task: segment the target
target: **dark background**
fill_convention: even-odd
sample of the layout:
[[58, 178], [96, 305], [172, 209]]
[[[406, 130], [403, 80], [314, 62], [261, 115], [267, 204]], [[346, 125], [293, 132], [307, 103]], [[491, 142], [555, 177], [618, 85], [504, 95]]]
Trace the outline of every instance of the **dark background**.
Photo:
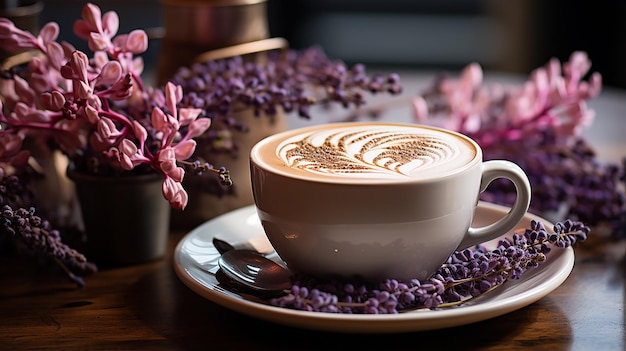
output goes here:
[[286, 37], [295, 48], [320, 43], [330, 56], [377, 65], [425, 69], [457, 69], [472, 61], [480, 63], [484, 68], [526, 74], [555, 57], [565, 61], [574, 50], [586, 50], [592, 61], [592, 69], [603, 74], [605, 84], [626, 88], [626, 2], [605, 0], [583, 1], [549, 0], [473, 0], [386, 0], [382, 1], [366, 0], [270, 0], [270, 15], [273, 34]]
[[[566, 60], [574, 50], [584, 50], [589, 54], [593, 65], [592, 70], [602, 73], [605, 85], [626, 89], [626, 2], [603, 0], [586, 1], [544, 0], [383, 0], [268, 0], [268, 19], [271, 36], [285, 37], [293, 48], [297, 49], [319, 44], [330, 57], [342, 60], [349, 64], [360, 62], [370, 67], [420, 69], [442, 69], [457, 70], [471, 62], [478, 62], [487, 70], [527, 74], [553, 57]], [[120, 16], [121, 32], [139, 28], [155, 28], [161, 26], [161, 8], [158, 0], [110, 0], [94, 2], [104, 10], [116, 10]], [[41, 16], [41, 24], [54, 20], [61, 24], [62, 37], [73, 43], [80, 43], [71, 33], [71, 24], [79, 17], [84, 1], [72, 0], [44, 0], [44, 10]], [[148, 68], [154, 64], [158, 55], [159, 43], [155, 40], [144, 57]]]

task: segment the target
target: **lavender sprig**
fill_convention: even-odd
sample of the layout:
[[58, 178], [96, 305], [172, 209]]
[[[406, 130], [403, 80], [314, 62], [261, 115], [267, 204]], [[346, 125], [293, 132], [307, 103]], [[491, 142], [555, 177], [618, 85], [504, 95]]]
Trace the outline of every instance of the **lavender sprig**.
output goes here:
[[[624, 191], [626, 168], [626, 157], [621, 165], [612, 163], [600, 163], [593, 148], [582, 138], [577, 138], [571, 143], [563, 144], [548, 131], [536, 135], [536, 142], [522, 141], [504, 141], [497, 147], [493, 147], [485, 150], [485, 159], [508, 159], [514, 161], [525, 170], [533, 189], [530, 208], [535, 212], [545, 214], [562, 212], [566, 216], [586, 223], [591, 226], [607, 225], [614, 237], [626, 237], [626, 195]], [[506, 205], [511, 205], [515, 198], [515, 190], [508, 181], [495, 180], [481, 196], [484, 201]]]
[[96, 265], [88, 261], [83, 254], [63, 243], [60, 232], [52, 227], [51, 223], [37, 215], [34, 207], [23, 208], [30, 200], [30, 194], [25, 186], [18, 176], [14, 175], [4, 176], [4, 170], [0, 167], [0, 239], [7, 239], [11, 241], [0, 240], [0, 242], [12, 242], [18, 250], [53, 260], [65, 273], [70, 280], [80, 287], [85, 285], [82, 276], [98, 271]]
[[269, 300], [270, 305], [299, 310], [335, 313], [362, 314], [391, 314], [418, 309], [429, 309], [433, 310], [461, 305], [486, 294], [501, 286], [509, 279], [520, 279], [527, 270], [538, 267], [547, 257], [552, 248], [565, 248], [585, 240], [591, 229], [581, 222], [568, 220], [554, 224], [552, 233], [548, 232], [543, 223], [532, 219], [529, 227], [522, 233], [514, 233], [511, 238], [502, 238], [495, 249], [489, 250], [483, 245], [453, 253], [449, 258], [431, 278], [423, 281], [414, 279], [409, 282], [403, 282], [393, 279], [385, 280], [377, 286], [360, 283], [333, 281], [319, 281], [309, 277], [298, 277], [294, 282], [292, 287], [285, 295]]
[[246, 61], [242, 56], [196, 64], [189, 67], [181, 67], [170, 80], [183, 88], [184, 96], [180, 106], [202, 109], [204, 115], [212, 120], [211, 129], [203, 136], [210, 141], [214, 151], [236, 153], [237, 147], [231, 140], [233, 133], [246, 132], [249, 127], [237, 119], [235, 113], [251, 109], [256, 116], [275, 116], [281, 111], [288, 113], [295, 113], [304, 118], [311, 118], [310, 108], [315, 105], [327, 106], [335, 103], [345, 108], [359, 107], [365, 104], [365, 95], [386, 93], [396, 95], [402, 92], [398, 74], [379, 75], [368, 75], [364, 65], [358, 64], [349, 68], [343, 62], [329, 59], [320, 47], [312, 47], [301, 51], [291, 50], [284, 52], [268, 52], [268, 56], [264, 63]]

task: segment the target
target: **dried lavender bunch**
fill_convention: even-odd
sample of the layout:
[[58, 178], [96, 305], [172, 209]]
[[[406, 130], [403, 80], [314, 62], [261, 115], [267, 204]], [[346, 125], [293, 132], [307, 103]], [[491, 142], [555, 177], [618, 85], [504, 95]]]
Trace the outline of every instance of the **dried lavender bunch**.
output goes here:
[[[537, 213], [553, 213], [573, 218], [593, 226], [607, 225], [614, 237], [626, 237], [626, 196], [623, 191], [625, 185], [626, 165], [626, 157], [623, 164], [603, 163], [598, 162], [595, 151], [583, 138], [576, 138], [571, 145], [560, 145], [558, 139], [546, 132], [537, 136], [535, 143], [516, 141], [505, 141], [501, 145], [485, 150], [485, 159], [498, 159], [507, 158], [514, 161], [525, 170], [532, 185], [532, 193], [531, 210]], [[495, 180], [481, 197], [483, 201], [511, 205], [515, 198], [515, 189], [508, 181]]]
[[307, 277], [299, 277], [285, 295], [269, 300], [270, 305], [299, 310], [335, 313], [362, 314], [390, 314], [417, 309], [437, 309], [461, 305], [494, 290], [510, 279], [519, 279], [528, 270], [539, 266], [547, 257], [552, 248], [566, 248], [585, 240], [591, 229], [581, 222], [568, 220], [555, 223], [552, 234], [548, 232], [542, 222], [532, 220], [529, 227], [522, 233], [514, 233], [511, 238], [502, 238], [495, 249], [489, 250], [483, 245], [453, 253], [432, 277], [424, 281], [415, 279], [407, 283], [391, 279], [386, 280], [376, 286], [359, 283], [332, 281], [323, 282]]
[[[520, 165], [528, 175], [532, 186], [531, 211], [545, 215], [556, 214], [556, 219], [571, 218], [582, 221], [592, 226], [609, 226], [611, 233], [618, 237], [626, 237], [626, 195], [624, 191], [624, 182], [626, 159], [620, 164], [603, 164], [598, 161], [594, 150], [580, 134], [595, 119], [595, 112], [587, 108], [586, 102], [600, 94], [602, 84], [600, 73], [590, 71], [591, 63], [585, 52], [573, 52], [568, 61], [562, 64], [554, 58], [531, 73], [529, 80], [520, 85], [506, 86], [499, 84], [485, 84], [482, 80], [482, 70], [478, 64], [470, 64], [463, 71], [458, 79], [444, 75], [437, 78], [431, 86], [413, 101], [416, 120], [422, 123], [438, 125], [461, 132], [471, 137], [481, 145], [485, 159], [508, 159]], [[516, 190], [507, 182], [499, 180], [493, 183], [482, 196], [482, 200], [507, 205], [512, 205]]]
[[204, 136], [210, 140], [214, 150], [236, 154], [237, 149], [231, 139], [233, 133], [246, 132], [249, 127], [236, 119], [235, 114], [240, 111], [251, 109], [256, 116], [274, 116], [281, 110], [287, 113], [295, 112], [301, 117], [310, 119], [310, 108], [314, 105], [326, 106], [336, 103], [345, 108], [362, 106], [365, 102], [365, 94], [388, 93], [394, 95], [402, 92], [398, 74], [378, 75], [368, 75], [364, 65], [358, 64], [349, 68], [342, 62], [329, 59], [319, 46], [300, 51], [292, 50], [268, 52], [268, 59], [263, 63], [246, 61], [242, 56], [202, 63], [180, 68], [170, 80], [183, 88], [184, 96], [180, 106], [202, 109], [202, 114], [212, 120], [212, 127]]
[[82, 276], [98, 271], [96, 265], [88, 261], [84, 255], [63, 243], [62, 238], [59, 231], [53, 228], [49, 222], [37, 215], [34, 207], [26, 208], [22, 206], [30, 202], [30, 194], [27, 187], [16, 175], [4, 175], [4, 169], [0, 168], [0, 245], [12, 245], [21, 252], [27, 253], [52, 260], [61, 267], [71, 281], [81, 287], [85, 284]]

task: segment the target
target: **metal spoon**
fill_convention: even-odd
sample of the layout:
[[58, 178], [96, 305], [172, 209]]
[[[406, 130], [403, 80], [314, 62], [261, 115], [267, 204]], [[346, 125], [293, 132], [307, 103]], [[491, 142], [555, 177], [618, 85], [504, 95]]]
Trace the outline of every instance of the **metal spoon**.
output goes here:
[[258, 291], [273, 292], [282, 291], [291, 287], [291, 272], [282, 266], [258, 252], [251, 250], [229, 248], [230, 244], [225, 245], [219, 245], [218, 250], [225, 249], [218, 261], [218, 265], [225, 275], [231, 279], [247, 287]]
[[217, 249], [220, 254], [222, 254], [228, 251], [233, 250], [236, 248], [229, 243], [216, 237], [213, 237], [212, 242], [213, 246]]

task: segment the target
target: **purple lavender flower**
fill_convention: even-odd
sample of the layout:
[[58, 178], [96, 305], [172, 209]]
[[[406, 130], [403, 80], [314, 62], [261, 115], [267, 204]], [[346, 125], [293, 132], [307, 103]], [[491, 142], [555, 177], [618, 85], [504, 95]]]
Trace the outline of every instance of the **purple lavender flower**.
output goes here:
[[5, 175], [4, 169], [0, 168], [0, 243], [9, 243], [19, 251], [38, 256], [52, 261], [61, 267], [71, 281], [80, 286], [84, 286], [83, 276], [97, 271], [96, 265], [90, 262], [79, 252], [63, 243], [60, 232], [52, 227], [51, 223], [37, 215], [34, 207], [27, 208], [23, 207], [32, 201], [32, 196], [17, 175]]
[[591, 229], [581, 222], [568, 220], [554, 224], [553, 233], [549, 233], [543, 223], [533, 220], [523, 233], [514, 233], [511, 238], [501, 239], [496, 248], [489, 250], [482, 244], [470, 249], [454, 252], [433, 276], [423, 281], [414, 279], [409, 282], [403, 282], [392, 279], [386, 280], [377, 285], [340, 280], [322, 281], [306, 276], [300, 276], [296, 278], [291, 289], [285, 295], [268, 300], [271, 305], [299, 310], [336, 313], [371, 314], [391, 314], [414, 309], [438, 309], [460, 305], [485, 294], [501, 286], [509, 279], [520, 279], [527, 270], [538, 267], [546, 258], [552, 248], [565, 248], [585, 240]]
[[396, 95], [402, 92], [399, 76], [394, 73], [386, 75], [368, 75], [363, 65], [359, 64], [349, 68], [343, 62], [329, 59], [320, 47], [313, 47], [303, 50], [289, 50], [285, 52], [269, 52], [266, 62], [261, 63], [247, 61], [241, 56], [220, 60], [194, 64], [190, 67], [181, 67], [170, 80], [183, 88], [184, 94], [181, 106], [202, 109], [202, 115], [212, 120], [212, 129], [202, 137], [208, 140], [214, 151], [236, 153], [236, 146], [230, 139], [234, 133], [246, 132], [250, 128], [235, 118], [235, 114], [243, 110], [252, 110], [256, 116], [275, 116], [281, 111], [288, 113], [295, 113], [303, 118], [311, 118], [310, 108], [315, 105], [328, 106], [334, 104], [347, 108], [359, 107], [365, 105], [365, 94], [385, 94]]

